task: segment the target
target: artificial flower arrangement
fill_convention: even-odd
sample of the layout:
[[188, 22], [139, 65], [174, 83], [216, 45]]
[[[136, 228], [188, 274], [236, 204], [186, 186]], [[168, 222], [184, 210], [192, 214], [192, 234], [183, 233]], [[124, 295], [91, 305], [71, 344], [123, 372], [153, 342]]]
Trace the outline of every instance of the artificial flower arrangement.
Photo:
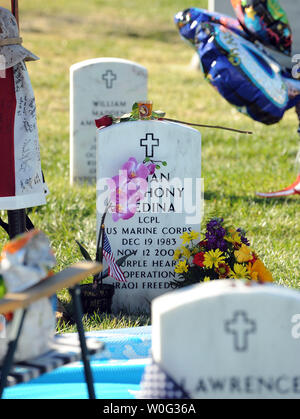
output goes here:
[[152, 101], [144, 102], [134, 103], [132, 107], [132, 111], [123, 115], [120, 117], [116, 117], [110, 114], [102, 116], [101, 118], [95, 120], [95, 124], [98, 129], [102, 129], [110, 126], [114, 124], [131, 121], [146, 120], [152, 120], [167, 121], [171, 122], [184, 124], [190, 126], [200, 127], [205, 128], [218, 129], [245, 134], [252, 134], [252, 131], [247, 131], [226, 127], [215, 125], [200, 124], [192, 122], [188, 122], [176, 119], [166, 118], [166, 112], [160, 110], [152, 111]]
[[180, 280], [173, 280], [172, 285], [179, 288], [196, 283], [222, 279], [239, 279], [252, 280], [260, 283], [273, 282], [272, 275], [258, 256], [250, 246], [250, 244], [243, 230], [225, 226], [223, 218], [212, 218], [206, 225], [203, 239], [199, 241], [199, 233], [194, 231], [186, 232], [180, 237], [182, 240], [182, 246], [175, 251], [174, 258], [177, 262], [175, 267], [175, 271], [179, 276]]
[[112, 214], [112, 218], [114, 222], [118, 221], [120, 219], [127, 220], [133, 217], [136, 213], [139, 202], [143, 200], [148, 189], [148, 178], [156, 173], [154, 172], [160, 169], [161, 165], [168, 166], [166, 161], [153, 160], [147, 157], [143, 162], [138, 162], [135, 157], [130, 157], [121, 167], [118, 174], [107, 180], [110, 193], [110, 206]]
[[[104, 284], [103, 280], [110, 276], [118, 281], [127, 282], [120, 266], [135, 253], [133, 251], [116, 260], [111, 250], [109, 255], [104, 251], [106, 242], [106, 248], [110, 246], [108, 238], [105, 232], [105, 218], [110, 211], [114, 223], [120, 220], [127, 220], [131, 218], [136, 214], [138, 205], [144, 198], [148, 188], [148, 178], [163, 166], [167, 166], [167, 162], [147, 158], [139, 162], [135, 157], [130, 157], [121, 167], [116, 175], [106, 181], [108, 186], [109, 194], [109, 198], [101, 220], [96, 249], [96, 262], [102, 263], [104, 257], [109, 267], [103, 272], [94, 276], [93, 284], [81, 284], [81, 291], [83, 298], [83, 307], [85, 312], [91, 313], [98, 309], [110, 313], [114, 288], [113, 284]], [[81, 253], [85, 259], [91, 261], [92, 258], [87, 249], [80, 243], [76, 241]]]
[[96, 128], [101, 129], [110, 126], [117, 123], [132, 121], [136, 121], [140, 119], [147, 120], [162, 120], [165, 116], [165, 112], [159, 110], [154, 112], [152, 109], [152, 102], [147, 102], [139, 103], [135, 102], [132, 107], [132, 111], [120, 117], [116, 117], [112, 115], [105, 115], [99, 119], [95, 120]]

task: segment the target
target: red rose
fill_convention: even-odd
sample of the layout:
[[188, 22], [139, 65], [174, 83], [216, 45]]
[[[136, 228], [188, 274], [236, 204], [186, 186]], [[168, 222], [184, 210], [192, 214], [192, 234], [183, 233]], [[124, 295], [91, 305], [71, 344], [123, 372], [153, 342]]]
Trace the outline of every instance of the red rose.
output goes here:
[[95, 120], [96, 127], [100, 129], [100, 128], [107, 127], [113, 124], [113, 118], [109, 115], [105, 115], [99, 119]]
[[206, 247], [206, 246], [208, 242], [207, 240], [203, 240], [199, 242], [198, 245], [198, 246], [202, 247]]
[[204, 263], [203, 265], [204, 259], [204, 252], [200, 252], [198, 253], [194, 256], [193, 263], [198, 266], [200, 267], [204, 267]]

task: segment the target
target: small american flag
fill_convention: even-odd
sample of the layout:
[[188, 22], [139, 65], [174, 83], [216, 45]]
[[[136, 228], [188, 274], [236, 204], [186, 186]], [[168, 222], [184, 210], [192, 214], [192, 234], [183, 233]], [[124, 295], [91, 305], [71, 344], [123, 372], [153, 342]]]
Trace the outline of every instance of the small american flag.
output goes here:
[[105, 230], [103, 230], [104, 237], [103, 246], [103, 255], [108, 265], [108, 272], [110, 276], [118, 281], [122, 282], [126, 282], [126, 280], [122, 271], [116, 262], [113, 254], [111, 248], [108, 238], [105, 232]]

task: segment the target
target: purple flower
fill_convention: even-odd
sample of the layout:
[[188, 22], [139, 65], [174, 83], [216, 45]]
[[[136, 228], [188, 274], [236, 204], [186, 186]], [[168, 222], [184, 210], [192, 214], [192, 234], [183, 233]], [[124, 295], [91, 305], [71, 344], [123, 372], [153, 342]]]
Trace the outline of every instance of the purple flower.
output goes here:
[[143, 199], [148, 188], [147, 179], [149, 175], [154, 174], [156, 166], [152, 163], [147, 166], [143, 163], [138, 163], [135, 158], [131, 157], [127, 162], [123, 164], [118, 176], [115, 176], [107, 180], [107, 183], [111, 192], [110, 199], [113, 209], [112, 217], [114, 221], [118, 221], [121, 218], [125, 220], [134, 216], [137, 209], [137, 203]]
[[250, 246], [250, 242], [248, 240], [245, 235], [245, 232], [240, 228], [236, 230], [238, 231], [236, 232], [239, 232], [241, 239], [242, 243], [248, 246]]
[[150, 175], [149, 170], [147, 166], [143, 163], [138, 163], [136, 159], [132, 157], [123, 165], [121, 170], [123, 170], [127, 171], [128, 180], [129, 179], [139, 178], [146, 179]]

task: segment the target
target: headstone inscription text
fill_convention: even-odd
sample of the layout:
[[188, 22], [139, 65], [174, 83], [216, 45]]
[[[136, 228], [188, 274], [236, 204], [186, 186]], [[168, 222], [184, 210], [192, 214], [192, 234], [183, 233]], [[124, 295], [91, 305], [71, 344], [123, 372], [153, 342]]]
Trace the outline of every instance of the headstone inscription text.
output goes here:
[[136, 215], [127, 220], [112, 221], [112, 216], [108, 214], [105, 222], [107, 234], [116, 259], [131, 251], [135, 253], [123, 264], [122, 269], [127, 281], [123, 283], [110, 280], [115, 286], [115, 294], [113, 300], [113, 311], [124, 309], [130, 312], [150, 311], [150, 302], [155, 297], [171, 289], [170, 282], [177, 278], [174, 269], [176, 263], [173, 259], [174, 251], [181, 243], [180, 237], [184, 232], [193, 230], [199, 231], [200, 227], [202, 206], [201, 185], [201, 135], [197, 130], [178, 124], [160, 121], [137, 121], [118, 124], [98, 131], [97, 168], [97, 210], [98, 228], [104, 208], [103, 202], [107, 196], [106, 178], [116, 176], [123, 165], [131, 156], [141, 163], [148, 157], [156, 161], [166, 161], [168, 166], [163, 166], [148, 178], [148, 189], [143, 200], [138, 203]]
[[300, 399], [300, 367], [298, 362], [300, 347], [300, 340], [295, 333], [300, 324], [295, 325], [295, 317], [300, 309], [300, 292], [275, 285], [257, 285], [235, 280], [217, 280], [180, 290], [173, 291], [154, 300], [152, 304], [152, 350], [154, 361], [160, 365], [162, 369], [184, 388], [191, 398], [212, 399], [262, 398], [266, 399], [289, 398]]
[[71, 185], [75, 182], [94, 182], [96, 178], [96, 131], [95, 120], [109, 114], [118, 117], [131, 111], [133, 103], [147, 99], [147, 91], [148, 73], [145, 67], [127, 60], [112, 58], [100, 58], [85, 61], [72, 65], [70, 69], [70, 173]]

